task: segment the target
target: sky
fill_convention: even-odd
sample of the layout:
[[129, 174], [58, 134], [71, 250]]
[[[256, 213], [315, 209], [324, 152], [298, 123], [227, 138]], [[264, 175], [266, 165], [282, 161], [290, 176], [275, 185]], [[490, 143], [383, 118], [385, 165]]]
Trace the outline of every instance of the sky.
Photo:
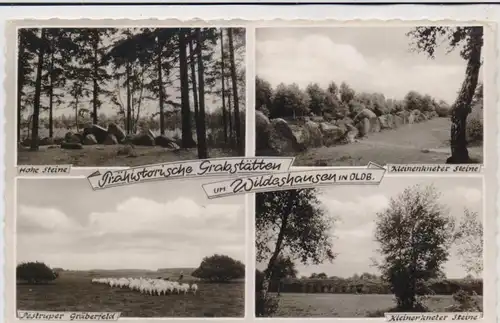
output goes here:
[[256, 33], [256, 75], [270, 82], [273, 87], [282, 82], [286, 84], [296, 83], [302, 88], [315, 81], [325, 88], [332, 80], [339, 85], [344, 81], [356, 91], [376, 92], [383, 93], [387, 98], [402, 99], [411, 90], [430, 95], [439, 100], [444, 100], [450, 104], [454, 101], [465, 75], [466, 61], [461, 58], [458, 49], [448, 54], [446, 44], [437, 49], [435, 59], [431, 60], [424, 53], [414, 53], [410, 51], [410, 40], [405, 34], [412, 28], [400, 27], [350, 27], [310, 28], [259, 28]]
[[[365, 272], [379, 274], [376, 268], [372, 267], [372, 259], [378, 257], [376, 250], [378, 246], [373, 237], [377, 212], [383, 211], [388, 205], [390, 198], [398, 196], [407, 187], [418, 184], [425, 186], [432, 184], [441, 194], [440, 203], [448, 209], [450, 215], [458, 220], [463, 216], [464, 208], [477, 212], [482, 221], [483, 214], [482, 210], [483, 206], [482, 193], [483, 189], [481, 178], [454, 177], [431, 178], [395, 177], [385, 177], [379, 186], [366, 185], [346, 186], [337, 186], [321, 189], [319, 198], [325, 210], [333, 217], [338, 219], [331, 234], [334, 238], [333, 245], [333, 251], [339, 255], [332, 263], [327, 262], [320, 265], [312, 265], [306, 266], [296, 263], [300, 276], [310, 276], [310, 274], [324, 272], [329, 276], [350, 277], [355, 273], [359, 275]], [[452, 247], [449, 259], [443, 266], [443, 270], [448, 278], [462, 278], [467, 275], [461, 266], [461, 262], [456, 253], [456, 249]], [[260, 270], [266, 267], [266, 263], [260, 263], [256, 265]]]
[[87, 179], [18, 179], [17, 230], [17, 261], [43, 261], [52, 268], [57, 267], [74, 270], [107, 269], [145, 269], [198, 267], [204, 257], [217, 253], [227, 255], [244, 263], [245, 257], [245, 222], [244, 195], [213, 200], [208, 200], [201, 186], [206, 180], [162, 181], [136, 184], [96, 191], [92, 190]]
[[[172, 82], [171, 86], [165, 85], [165, 92], [169, 100], [180, 103], [180, 92], [178, 88], [180, 87], [179, 74], [179, 66], [176, 62], [170, 74]], [[74, 108], [67, 105], [72, 100], [67, 88], [61, 90], [67, 92], [61, 105], [56, 105], [53, 112], [55, 117], [63, 115], [71, 117], [75, 115]], [[244, 68], [246, 51], [244, 46], [239, 46], [240, 38], [234, 36], [235, 56], [235, 60], [242, 63], [236, 65], [238, 69]], [[141, 116], [148, 116], [159, 111], [158, 101], [156, 100], [143, 100], [141, 104]], [[118, 106], [112, 103], [108, 97], [104, 96], [99, 96], [103, 103], [98, 113], [104, 113], [108, 115], [115, 115], [118, 111]], [[212, 112], [222, 106], [221, 99], [217, 96], [206, 93], [205, 100], [205, 108], [207, 112]], [[126, 87], [116, 88], [116, 81], [113, 80], [103, 87], [114, 93], [119, 93], [119, 100], [125, 107], [126, 101]], [[82, 99], [78, 109], [92, 109], [92, 96], [90, 95]], [[213, 48], [212, 62], [219, 61], [221, 57], [220, 40]], [[116, 35], [103, 40], [103, 46], [107, 46], [124, 37]], [[42, 96], [42, 104], [48, 106], [48, 97]], [[192, 93], [190, 90], [191, 109], [193, 109]], [[115, 69], [111, 67], [107, 69], [112, 75]], [[171, 105], [166, 104], [165, 109], [170, 110], [172, 109]], [[43, 112], [42, 117], [48, 117], [48, 112]], [[245, 105], [244, 99], [240, 104], [240, 109]], [[224, 34], [225, 44], [227, 43], [227, 33]], [[220, 81], [217, 81], [217, 87], [220, 87]], [[151, 96], [147, 92], [143, 96]], [[119, 82], [124, 83], [124, 77]], [[134, 97], [140, 97], [137, 92]], [[147, 75], [144, 82], [148, 82]], [[227, 44], [224, 49], [227, 53]], [[226, 67], [227, 69], [230, 63], [227, 63]], [[187, 54], [190, 55], [188, 49]], [[88, 87], [92, 86], [88, 83]], [[209, 92], [207, 87], [206, 92]]]

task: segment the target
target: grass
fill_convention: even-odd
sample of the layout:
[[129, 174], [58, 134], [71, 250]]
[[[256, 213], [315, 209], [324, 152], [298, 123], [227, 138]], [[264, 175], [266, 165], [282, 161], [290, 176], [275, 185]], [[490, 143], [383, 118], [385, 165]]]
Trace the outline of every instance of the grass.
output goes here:
[[[279, 307], [278, 312], [273, 316], [278, 317], [369, 317], [371, 313], [394, 307], [395, 303], [393, 295], [381, 294], [317, 294], [295, 293], [282, 293], [279, 299]], [[426, 304], [432, 312], [445, 312], [445, 308], [453, 304], [453, 300], [451, 295], [436, 295], [429, 298]]]
[[[136, 166], [177, 161], [198, 159], [197, 148], [183, 149], [178, 151], [174, 151], [157, 146], [150, 147], [138, 146], [135, 147], [136, 156], [132, 157], [124, 155], [119, 155], [118, 151], [123, 149], [124, 145], [94, 145], [92, 146], [83, 146], [83, 149], [75, 150], [71, 150], [56, 148], [48, 148], [52, 146], [41, 146], [39, 150], [34, 152], [24, 148], [18, 149], [18, 156], [17, 154], [18, 165], [54, 165], [71, 164], [74, 166], [79, 167], [130, 166]], [[209, 149], [208, 154], [209, 158], [228, 157], [233, 157], [238, 155], [235, 150], [219, 149]]]
[[[121, 312], [121, 317], [244, 317], [244, 282], [240, 281], [228, 283], [211, 283], [197, 282], [199, 289], [197, 294], [156, 296], [145, 295], [128, 289], [112, 288], [106, 285], [91, 283], [91, 279], [95, 277], [169, 277], [176, 277], [180, 270], [168, 272], [164, 270], [158, 272], [125, 271], [73, 272], [62, 272], [55, 282], [44, 285], [17, 284], [17, 310], [24, 310], [117, 312]], [[188, 281], [193, 278], [186, 274], [182, 281]]]
[[[449, 141], [450, 135], [450, 122], [448, 118], [436, 118], [425, 122], [402, 126], [396, 129], [369, 134], [367, 138], [362, 139], [358, 142], [350, 144], [327, 147], [310, 148], [306, 152], [296, 155], [294, 166], [365, 166], [371, 161], [383, 165], [388, 164], [444, 164], [450, 155]], [[483, 148], [481, 144], [469, 147], [469, 155], [473, 158], [483, 161]]]

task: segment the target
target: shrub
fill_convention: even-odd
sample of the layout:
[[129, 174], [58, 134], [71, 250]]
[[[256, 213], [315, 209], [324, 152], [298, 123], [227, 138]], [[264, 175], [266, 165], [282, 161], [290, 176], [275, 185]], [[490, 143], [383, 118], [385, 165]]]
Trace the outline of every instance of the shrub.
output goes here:
[[244, 264], [239, 261], [233, 259], [228, 256], [216, 254], [210, 257], [205, 257], [198, 268], [191, 274], [192, 276], [213, 282], [226, 282], [235, 279], [243, 278], [245, 275], [245, 268]]
[[45, 264], [41, 262], [26, 262], [18, 265], [16, 269], [16, 279], [24, 281], [33, 284], [46, 283], [54, 280], [58, 278], [59, 274], [55, 272], [49, 267]]
[[483, 108], [474, 108], [469, 116], [467, 120], [466, 134], [468, 143], [472, 143], [475, 142], [479, 142], [483, 140]]

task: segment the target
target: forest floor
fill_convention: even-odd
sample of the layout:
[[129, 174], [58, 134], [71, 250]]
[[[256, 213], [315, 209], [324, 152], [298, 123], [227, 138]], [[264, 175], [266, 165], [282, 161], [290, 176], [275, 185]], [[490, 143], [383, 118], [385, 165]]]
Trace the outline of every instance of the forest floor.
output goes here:
[[[390, 164], [444, 164], [450, 155], [450, 122], [448, 118], [436, 118], [422, 123], [404, 125], [396, 129], [372, 133], [357, 142], [349, 144], [327, 147], [310, 148], [305, 152], [296, 155], [294, 166], [366, 166], [370, 161], [381, 165]], [[470, 156], [482, 162], [483, 158], [483, 149], [482, 145], [469, 145], [468, 149]]]
[[[197, 148], [181, 149], [177, 151], [173, 151], [159, 146], [149, 147], [135, 146], [134, 150], [135, 152], [134, 156], [120, 155], [118, 151], [123, 150], [124, 145], [93, 145], [91, 146], [83, 146], [83, 149], [74, 150], [62, 149], [58, 147], [54, 148], [49, 148], [53, 146], [41, 146], [38, 151], [33, 152], [26, 148], [20, 148], [17, 155], [18, 165], [57, 165], [70, 164], [77, 167], [126, 167], [187, 160], [194, 160], [198, 159]], [[209, 149], [208, 154], [210, 158], [227, 157], [232, 157], [237, 156], [236, 150], [224, 149]]]
[[[211, 283], [197, 282], [199, 289], [197, 294], [188, 294], [155, 296], [147, 295], [125, 288], [112, 288], [108, 285], [91, 283], [91, 279], [95, 277], [89, 271], [62, 272], [57, 280], [52, 283], [40, 285], [17, 284], [17, 310], [56, 311], [115, 312], [121, 312], [121, 317], [244, 317], [244, 282], [218, 283]], [[121, 271], [115, 275], [111, 274], [106, 277], [136, 277], [145, 275], [136, 272], [128, 276]], [[153, 273], [154, 276], [160, 273]]]
[[[369, 317], [371, 313], [387, 310], [394, 307], [395, 303], [393, 295], [385, 294], [328, 294], [282, 293], [279, 299], [279, 310], [275, 317]], [[425, 303], [432, 312], [445, 312], [445, 308], [453, 304], [453, 299], [451, 295], [433, 295]]]

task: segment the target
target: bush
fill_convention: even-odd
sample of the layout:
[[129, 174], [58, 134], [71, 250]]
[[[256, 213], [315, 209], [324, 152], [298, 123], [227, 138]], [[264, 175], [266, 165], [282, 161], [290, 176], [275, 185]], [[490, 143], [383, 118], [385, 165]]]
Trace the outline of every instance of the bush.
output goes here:
[[474, 108], [469, 116], [467, 120], [467, 124], [466, 131], [467, 140], [469, 143], [480, 142], [483, 140], [483, 108]]
[[235, 279], [243, 278], [245, 275], [245, 268], [244, 264], [239, 261], [233, 259], [228, 256], [216, 254], [210, 257], [205, 257], [199, 267], [191, 274], [192, 276], [213, 282], [226, 282]]
[[33, 284], [46, 283], [54, 280], [58, 278], [59, 274], [55, 272], [49, 267], [45, 264], [41, 262], [26, 262], [18, 265], [16, 269], [16, 279], [24, 281]]

